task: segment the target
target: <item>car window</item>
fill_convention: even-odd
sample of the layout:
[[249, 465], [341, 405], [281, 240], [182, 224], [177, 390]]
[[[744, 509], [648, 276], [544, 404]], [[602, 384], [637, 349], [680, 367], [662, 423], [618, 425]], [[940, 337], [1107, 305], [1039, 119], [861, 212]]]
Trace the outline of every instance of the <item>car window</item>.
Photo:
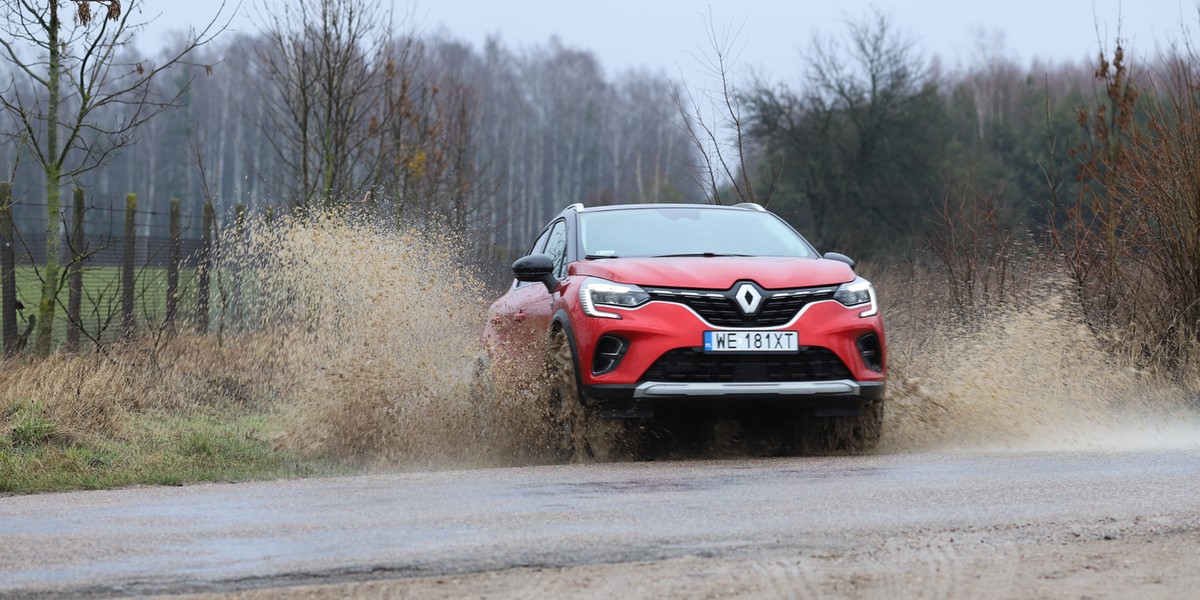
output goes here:
[[537, 238], [527, 254], [530, 255], [543, 253], [546, 246], [546, 243], [552, 231], [548, 229]]
[[555, 274], [557, 278], [561, 279], [565, 277], [566, 272], [566, 263], [565, 259], [567, 238], [565, 221], [558, 221], [552, 227], [549, 233], [549, 238], [544, 252], [551, 257], [555, 266]]
[[645, 257], [696, 254], [799, 257], [815, 256], [815, 252], [805, 240], [780, 219], [768, 213], [745, 210], [730, 210], [699, 208], [672, 208], [643, 208], [586, 213], [579, 215], [579, 234], [583, 251], [589, 256]]

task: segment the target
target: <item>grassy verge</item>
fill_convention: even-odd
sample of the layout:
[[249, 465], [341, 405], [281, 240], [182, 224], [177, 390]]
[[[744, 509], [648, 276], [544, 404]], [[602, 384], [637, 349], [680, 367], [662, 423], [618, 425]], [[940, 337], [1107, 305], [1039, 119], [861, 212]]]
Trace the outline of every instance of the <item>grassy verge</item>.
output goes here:
[[0, 494], [107, 488], [141, 484], [177, 485], [195, 482], [300, 477], [347, 472], [355, 467], [332, 460], [329, 454], [303, 453], [278, 441], [287, 425], [286, 398], [293, 375], [279, 364], [280, 353], [273, 351], [273, 339], [221, 346], [214, 337], [187, 334], [157, 344], [146, 341], [109, 345], [103, 353], [54, 354], [44, 359], [0, 358]]
[[276, 426], [270, 416], [233, 408], [178, 411], [156, 410], [126, 414], [121, 434], [112, 436], [75, 436], [60, 431], [38, 403], [9, 407], [4, 431], [0, 432], [0, 492], [23, 493], [108, 488], [140, 484], [171, 485], [210, 481], [232, 481], [314, 476], [346, 472], [350, 468], [300, 456], [271, 442]]

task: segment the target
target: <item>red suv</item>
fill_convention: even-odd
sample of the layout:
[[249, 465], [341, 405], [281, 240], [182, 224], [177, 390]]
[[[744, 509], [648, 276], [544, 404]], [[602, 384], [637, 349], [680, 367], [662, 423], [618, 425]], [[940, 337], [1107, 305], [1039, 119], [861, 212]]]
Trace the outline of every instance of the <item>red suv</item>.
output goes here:
[[675, 204], [587, 207], [577, 204], [566, 208], [542, 230], [526, 255], [513, 263], [514, 284], [490, 309], [485, 339], [493, 359], [513, 359], [537, 348], [538, 363], [551, 373], [551, 416], [561, 432], [560, 449], [583, 459], [596, 454], [596, 433], [614, 418], [650, 425], [666, 417], [754, 414], [782, 433], [786, 450], [863, 450], [875, 445], [881, 425], [885, 370], [884, 331], [873, 285], [853, 272], [854, 261], [837, 253], [820, 254], [783, 220], [754, 203], [731, 206]]

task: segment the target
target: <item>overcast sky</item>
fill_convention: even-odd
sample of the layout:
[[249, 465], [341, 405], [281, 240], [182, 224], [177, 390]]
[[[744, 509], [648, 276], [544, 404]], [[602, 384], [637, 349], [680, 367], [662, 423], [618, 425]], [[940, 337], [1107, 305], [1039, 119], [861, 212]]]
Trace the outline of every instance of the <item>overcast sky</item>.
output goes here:
[[[1195, 30], [1197, 21], [1196, 0], [909, 0], [889, 2], [856, 0], [425, 0], [421, 2], [379, 0], [400, 15], [413, 14], [422, 31], [446, 33], [478, 48], [488, 35], [497, 35], [513, 50], [545, 42], [556, 34], [566, 46], [594, 51], [609, 74], [633, 68], [647, 68], [692, 78], [701, 69], [695, 55], [707, 49], [704, 19], [710, 14], [718, 29], [740, 30], [738, 72], [756, 69], [771, 80], [792, 80], [800, 74], [801, 56], [815, 33], [825, 36], [844, 34], [846, 20], [861, 17], [874, 6], [890, 16], [896, 27], [911, 37], [926, 55], [940, 55], [947, 69], [970, 60], [982, 33], [1003, 32], [1006, 47], [1025, 65], [1034, 58], [1075, 61], [1095, 55], [1101, 42], [1111, 44], [1119, 29], [1136, 56], [1153, 55], [1156, 45], [1179, 37], [1183, 23]], [[164, 1], [147, 0], [142, 20], [157, 17], [139, 43], [145, 51], [154, 51], [161, 36], [211, 17], [221, 2], [217, 0]], [[265, 0], [243, 0], [244, 5], [233, 20], [232, 29], [252, 32], [256, 29], [250, 15]]]

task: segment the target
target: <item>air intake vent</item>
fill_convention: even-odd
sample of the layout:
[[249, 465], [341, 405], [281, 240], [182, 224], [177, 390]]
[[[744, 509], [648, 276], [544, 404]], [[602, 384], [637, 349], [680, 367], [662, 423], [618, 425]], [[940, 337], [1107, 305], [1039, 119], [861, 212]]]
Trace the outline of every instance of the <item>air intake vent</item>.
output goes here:
[[880, 342], [878, 337], [875, 333], [870, 333], [859, 338], [857, 342], [857, 347], [863, 360], [865, 366], [869, 369], [875, 372], [883, 372], [883, 359]]
[[617, 369], [629, 346], [627, 340], [611, 335], [603, 335], [596, 344], [592, 368], [593, 375], [602, 375]]

